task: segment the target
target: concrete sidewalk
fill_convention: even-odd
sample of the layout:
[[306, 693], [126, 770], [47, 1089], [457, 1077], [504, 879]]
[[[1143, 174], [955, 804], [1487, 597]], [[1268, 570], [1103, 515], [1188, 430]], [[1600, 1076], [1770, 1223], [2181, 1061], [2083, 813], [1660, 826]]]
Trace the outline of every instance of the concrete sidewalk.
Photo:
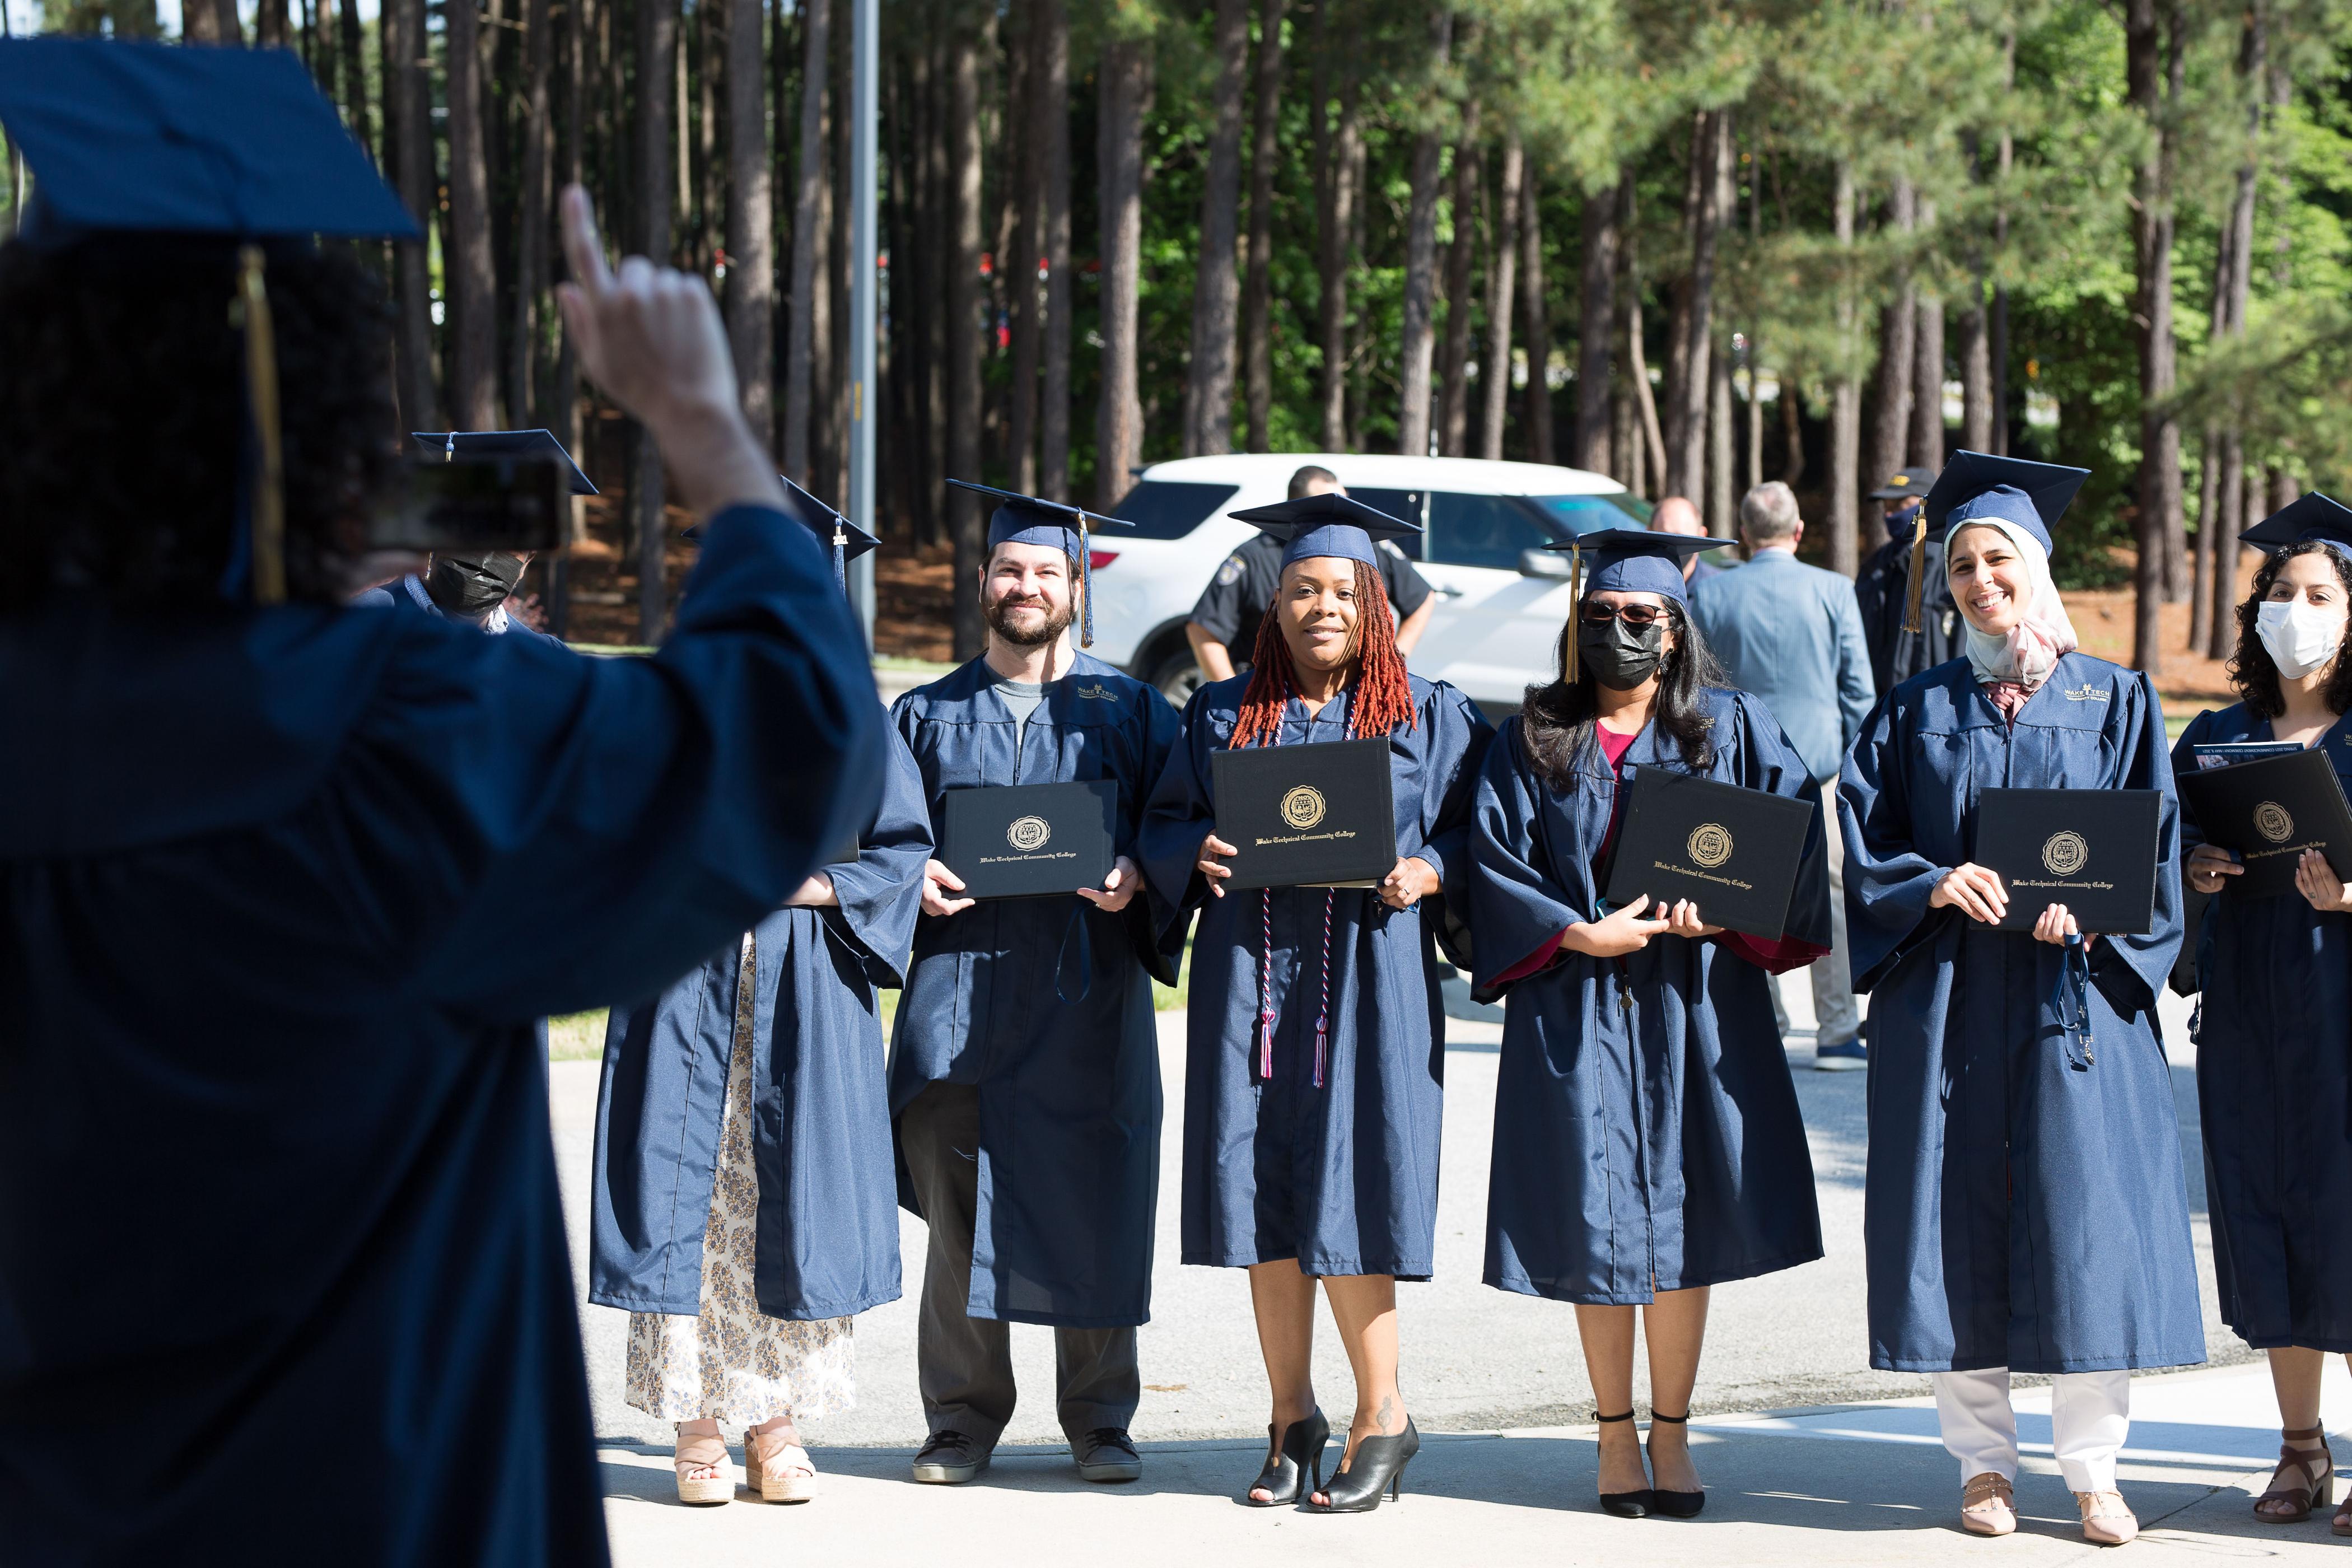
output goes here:
[[[1613, 1520], [1595, 1508], [1594, 1429], [1590, 1426], [1426, 1436], [1401, 1502], [1363, 1517], [1328, 1518], [1236, 1503], [1263, 1454], [1260, 1444], [1211, 1441], [1146, 1444], [1146, 1479], [1131, 1486], [1097, 1487], [1080, 1481], [1060, 1448], [1003, 1448], [992, 1469], [968, 1488], [918, 1487], [906, 1478], [911, 1448], [816, 1448], [824, 1493], [807, 1506], [765, 1506], [741, 1491], [731, 1506], [691, 1509], [677, 1504], [667, 1448], [608, 1446], [602, 1457], [616, 1563], [627, 1568], [744, 1559], [882, 1565], [1099, 1563], [1126, 1564], [1413, 1563], [1804, 1564], [1957, 1562], [2039, 1563], [2081, 1560], [2099, 1551], [2081, 1542], [2073, 1501], [2050, 1460], [2047, 1389], [2018, 1393], [2027, 1473], [2020, 1478], [2021, 1531], [2006, 1542], [1980, 1542], [1958, 1528], [1958, 1468], [1938, 1445], [1931, 1403], [1913, 1399], [1695, 1421], [1694, 1446], [1710, 1489], [1707, 1510], [1696, 1521]], [[2121, 1486], [2144, 1523], [2137, 1558], [2177, 1562], [2264, 1559], [2316, 1562], [2352, 1546], [2332, 1540], [2325, 1515], [2289, 1528], [2257, 1524], [2249, 1502], [2266, 1484], [2277, 1440], [2266, 1373], [2256, 1367], [2140, 1378]], [[2332, 1364], [2326, 1407], [2339, 1419], [2352, 1415], [2352, 1384]]]

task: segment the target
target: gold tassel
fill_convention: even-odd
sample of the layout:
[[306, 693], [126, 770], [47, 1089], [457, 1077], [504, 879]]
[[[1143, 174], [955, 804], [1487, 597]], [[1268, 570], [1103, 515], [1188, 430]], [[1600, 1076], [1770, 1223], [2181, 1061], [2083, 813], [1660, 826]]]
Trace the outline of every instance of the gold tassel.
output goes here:
[[264, 276], [264, 253], [258, 246], [247, 245], [240, 247], [240, 314], [246, 347], [247, 393], [259, 447], [260, 463], [248, 519], [252, 600], [256, 605], [275, 605], [285, 601], [283, 474], [278, 389], [272, 321]]
[[1921, 631], [1921, 614], [1927, 526], [1923, 504], [1916, 522], [1910, 559], [1907, 609], [1902, 630], [1916, 635]]
[[1580, 616], [1580, 548], [1571, 545], [1571, 599], [1567, 656], [1567, 679], [1572, 686], [1579, 679], [1579, 658], [1578, 643]]

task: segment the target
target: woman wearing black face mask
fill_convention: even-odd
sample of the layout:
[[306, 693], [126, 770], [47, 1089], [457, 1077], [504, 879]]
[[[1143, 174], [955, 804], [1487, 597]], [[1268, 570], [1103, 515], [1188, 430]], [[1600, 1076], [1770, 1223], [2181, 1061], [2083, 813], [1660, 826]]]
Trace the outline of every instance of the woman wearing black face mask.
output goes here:
[[[1830, 925], [1823, 826], [1813, 823], [1784, 939], [1770, 943], [1721, 931], [1691, 902], [1609, 909], [1600, 894], [1623, 782], [1635, 768], [1686, 773], [1797, 798], [1811, 798], [1809, 769], [1760, 700], [1726, 688], [1687, 615], [1678, 557], [1713, 541], [1627, 530], [1585, 537], [1598, 555], [1588, 589], [1561, 635], [1559, 679], [1528, 691], [1523, 715], [1505, 723], [1482, 769], [1474, 828], [1470, 907], [1479, 995], [1507, 997], [1490, 1183], [1486, 1282], [1503, 1289], [1572, 1302], [1599, 1409], [1601, 1504], [1612, 1514], [1693, 1516], [1705, 1502], [1685, 1436], [1712, 1284], [1792, 1267], [1822, 1256], [1808, 1148], [1764, 975], [1801, 966], [1828, 950]], [[1635, 1307], [1643, 1309], [1653, 1407], [1647, 1472], [1633, 1431]]]

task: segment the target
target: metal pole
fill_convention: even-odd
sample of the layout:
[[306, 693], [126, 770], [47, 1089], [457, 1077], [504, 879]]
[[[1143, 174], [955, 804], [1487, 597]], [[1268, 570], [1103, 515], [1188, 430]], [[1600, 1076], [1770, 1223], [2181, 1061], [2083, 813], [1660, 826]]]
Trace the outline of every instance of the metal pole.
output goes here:
[[[875, 437], [879, 412], [877, 403], [878, 268], [877, 208], [879, 0], [852, 0], [850, 241], [851, 245], [848, 513], [870, 531], [879, 533], [875, 478]], [[873, 555], [869, 553], [852, 565], [850, 588], [871, 650], [874, 644], [876, 597]]]

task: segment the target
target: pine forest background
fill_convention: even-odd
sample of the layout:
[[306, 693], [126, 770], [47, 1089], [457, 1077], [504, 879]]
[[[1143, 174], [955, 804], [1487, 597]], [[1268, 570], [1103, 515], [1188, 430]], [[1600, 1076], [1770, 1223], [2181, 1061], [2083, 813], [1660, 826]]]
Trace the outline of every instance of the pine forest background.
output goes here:
[[[2127, 589], [2133, 663], [2226, 652], [2240, 530], [2303, 489], [2352, 481], [2352, 0], [882, 0], [881, 216], [885, 279], [877, 470], [887, 621], [894, 559], [974, 567], [983, 518], [950, 473], [1108, 507], [1141, 462], [1223, 450], [1395, 450], [1567, 463], [1697, 500], [1718, 532], [1749, 483], [1784, 478], [1805, 502], [1808, 553], [1846, 572], [1884, 537], [1864, 494], [1894, 470], [1969, 447], [2091, 467], [2060, 544], [2063, 584]], [[551, 426], [603, 486], [553, 614], [652, 641], [687, 557], [642, 436], [582, 386], [552, 311], [554, 192], [582, 180], [614, 241], [704, 273], [724, 303], [750, 412], [786, 471], [838, 502], [845, 471], [848, 5], [840, 0], [383, 0], [380, 16], [337, 0], [184, 0], [182, 42], [296, 49], [430, 231], [429, 244], [385, 251], [404, 427]], [[43, 30], [163, 37], [153, 0], [43, 0]], [[941, 646], [977, 647], [968, 594], [938, 600]], [[21, 204], [25, 174], [12, 154], [2, 201]]]

